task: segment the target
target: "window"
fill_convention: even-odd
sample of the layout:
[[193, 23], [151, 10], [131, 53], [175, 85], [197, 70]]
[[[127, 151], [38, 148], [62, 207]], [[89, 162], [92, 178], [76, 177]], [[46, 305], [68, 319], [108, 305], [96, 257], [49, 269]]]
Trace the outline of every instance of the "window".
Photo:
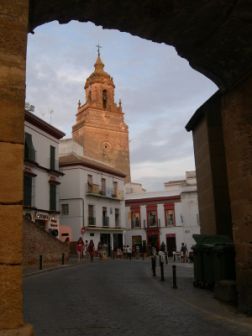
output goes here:
[[103, 226], [109, 226], [109, 217], [107, 215], [107, 209], [108, 208], [104, 207], [102, 209], [102, 220]]
[[107, 107], [107, 90], [103, 90], [102, 95], [103, 104], [103, 108], [106, 109]]
[[92, 185], [93, 183], [93, 176], [89, 174], [88, 175], [88, 184]]
[[50, 146], [50, 168], [51, 170], [55, 170], [55, 148], [54, 146]]
[[118, 184], [115, 180], [113, 183], [113, 190], [112, 197], [117, 197], [118, 193]]
[[116, 208], [115, 209], [115, 225], [116, 227], [120, 227], [120, 209]]
[[28, 206], [31, 207], [32, 205], [32, 176], [26, 175], [24, 177], [24, 206]]
[[50, 205], [49, 203], [50, 210], [55, 211], [56, 211], [56, 184], [52, 183], [50, 183]]
[[148, 211], [148, 225], [151, 227], [157, 226], [157, 215], [156, 211]]
[[25, 133], [25, 160], [30, 161], [35, 161], [35, 151], [32, 140], [32, 135], [28, 133]]
[[131, 211], [131, 227], [134, 228], [139, 228], [141, 227], [140, 216], [140, 209], [135, 209]]
[[102, 195], [106, 195], [106, 182], [105, 178], [102, 178], [101, 181], [101, 193]]
[[95, 224], [94, 209], [94, 205], [90, 205], [89, 203], [88, 208], [88, 225], [91, 226], [95, 226], [96, 222]]
[[175, 225], [174, 220], [174, 210], [165, 210], [165, 216], [166, 226], [171, 226]]
[[93, 190], [93, 176], [89, 174], [88, 175], [88, 192], [92, 192]]
[[64, 215], [69, 215], [69, 204], [61, 204], [61, 214]]

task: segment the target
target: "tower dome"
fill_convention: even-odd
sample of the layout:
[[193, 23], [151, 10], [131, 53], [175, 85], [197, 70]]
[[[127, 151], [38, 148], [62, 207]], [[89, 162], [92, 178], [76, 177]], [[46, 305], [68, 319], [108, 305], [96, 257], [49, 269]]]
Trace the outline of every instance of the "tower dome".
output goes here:
[[114, 88], [115, 88], [114, 81], [113, 83], [113, 78], [106, 72], [104, 70], [104, 64], [101, 59], [100, 56], [100, 54], [98, 54], [98, 56], [94, 65], [95, 70], [93, 72], [87, 79], [85, 85], [85, 89], [86, 89], [91, 85], [95, 83], [98, 83], [110, 85]]

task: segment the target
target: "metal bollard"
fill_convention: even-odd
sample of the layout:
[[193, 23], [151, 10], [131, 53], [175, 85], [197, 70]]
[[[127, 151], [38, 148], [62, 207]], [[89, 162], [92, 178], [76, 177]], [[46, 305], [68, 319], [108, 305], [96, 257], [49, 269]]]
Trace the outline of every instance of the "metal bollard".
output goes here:
[[152, 273], [155, 278], [156, 275], [156, 258], [157, 257], [153, 256], [151, 258], [152, 269]]
[[62, 265], [66, 264], [65, 263], [65, 255], [66, 254], [62, 253]]
[[160, 265], [161, 279], [159, 280], [164, 281], [164, 263], [162, 262], [160, 262]]
[[172, 265], [173, 280], [173, 287], [171, 288], [176, 289], [177, 289], [177, 284], [176, 269], [176, 265]]
[[41, 254], [39, 257], [39, 270], [42, 270], [43, 266], [43, 258]]

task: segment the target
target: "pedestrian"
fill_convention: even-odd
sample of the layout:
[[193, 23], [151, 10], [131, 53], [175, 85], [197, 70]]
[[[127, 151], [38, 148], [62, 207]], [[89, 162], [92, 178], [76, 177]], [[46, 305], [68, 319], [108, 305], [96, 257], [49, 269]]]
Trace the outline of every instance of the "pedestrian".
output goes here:
[[88, 247], [88, 252], [90, 256], [90, 261], [93, 262], [94, 257], [95, 249], [93, 241], [94, 240], [90, 240]]
[[123, 245], [123, 256], [126, 260], [127, 256], [127, 245]]
[[165, 254], [165, 261], [167, 265], [168, 263], [168, 254], [166, 246], [167, 245], [163, 242], [162, 242], [160, 247], [160, 251], [161, 249]]
[[99, 242], [97, 248], [98, 255], [101, 260], [103, 258], [102, 251], [102, 244], [103, 243]]
[[186, 244], [182, 243], [181, 246], [181, 252], [180, 250], [181, 254], [181, 261], [185, 263], [186, 261], [187, 263], [187, 248]]
[[165, 254], [165, 246], [163, 245], [161, 245], [161, 247], [158, 253], [159, 259], [160, 270], [161, 276], [161, 281], [164, 281], [164, 270]]
[[77, 242], [76, 249], [77, 254], [78, 258], [79, 263], [80, 261], [83, 257], [84, 243], [82, 238], [80, 237]]
[[84, 247], [84, 256], [85, 258], [88, 254], [88, 240], [85, 240]]
[[128, 245], [126, 246], [127, 258], [131, 260], [132, 256], [132, 250], [130, 246]]
[[152, 269], [152, 273], [155, 278], [156, 275], [156, 258], [157, 252], [155, 247], [153, 246], [151, 249], [151, 261]]

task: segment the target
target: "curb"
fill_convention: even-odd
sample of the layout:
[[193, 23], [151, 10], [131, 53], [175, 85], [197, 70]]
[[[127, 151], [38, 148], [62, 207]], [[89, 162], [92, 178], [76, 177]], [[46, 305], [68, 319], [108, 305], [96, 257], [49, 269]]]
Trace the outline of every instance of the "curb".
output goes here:
[[49, 272], [50, 272], [61, 269], [70, 268], [75, 266], [79, 266], [85, 264], [83, 263], [75, 263], [77, 264], [72, 264], [58, 265], [54, 267], [46, 268], [45, 268], [41, 270], [36, 270], [28, 273], [24, 273], [23, 276], [23, 278], [27, 278], [44, 273]]

